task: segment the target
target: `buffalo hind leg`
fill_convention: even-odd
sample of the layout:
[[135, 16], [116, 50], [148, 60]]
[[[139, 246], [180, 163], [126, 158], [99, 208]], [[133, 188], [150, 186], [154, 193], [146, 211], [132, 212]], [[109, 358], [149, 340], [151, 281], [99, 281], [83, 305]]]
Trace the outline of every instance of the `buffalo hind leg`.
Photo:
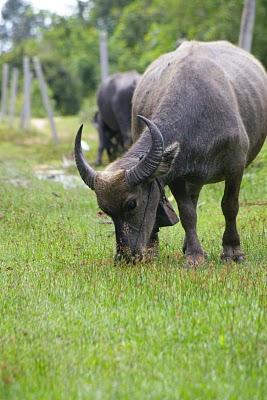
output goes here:
[[[126, 116], [131, 115], [131, 109], [122, 111], [124, 110], [122, 110], [120, 106], [119, 108], [115, 108], [114, 112], [116, 113], [117, 121], [119, 126], [120, 134], [122, 140], [123, 150], [125, 151], [129, 149], [132, 143], [131, 130], [131, 124], [129, 120]], [[125, 112], [125, 111], [126, 111], [126, 115]]]
[[198, 238], [196, 229], [197, 221], [197, 217], [196, 206], [199, 192], [201, 188], [198, 189], [198, 195], [196, 190], [195, 196], [192, 196], [187, 189], [185, 181], [180, 180], [169, 186], [175, 198], [178, 206], [181, 223], [185, 231], [186, 238], [185, 241], [185, 250], [186, 260], [187, 266], [196, 266], [204, 262], [204, 253]]
[[244, 255], [240, 247], [240, 239], [238, 234], [236, 221], [239, 208], [239, 192], [243, 174], [243, 169], [242, 172], [237, 174], [233, 174], [232, 176], [225, 179], [225, 188], [224, 193], [221, 204], [222, 209], [225, 219], [225, 230], [223, 236], [222, 242], [223, 246], [223, 252], [221, 258], [226, 261], [230, 261], [233, 260], [237, 262], [240, 262], [244, 260]]

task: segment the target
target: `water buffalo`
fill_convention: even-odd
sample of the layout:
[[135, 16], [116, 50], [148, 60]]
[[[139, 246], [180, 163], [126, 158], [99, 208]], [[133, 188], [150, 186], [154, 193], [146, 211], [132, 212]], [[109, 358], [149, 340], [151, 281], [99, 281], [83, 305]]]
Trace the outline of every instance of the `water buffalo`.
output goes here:
[[103, 151], [106, 150], [110, 161], [113, 161], [121, 151], [128, 149], [132, 143], [131, 132], [131, 123], [132, 97], [140, 76], [136, 71], [128, 71], [130, 72], [118, 73], [113, 75], [106, 79], [101, 85], [97, 94], [97, 102], [99, 111], [95, 114], [93, 122], [97, 128], [99, 135], [99, 145], [96, 163], [97, 165], [101, 164]]
[[[267, 131], [267, 76], [263, 67], [252, 55], [225, 41], [203, 43], [193, 41], [183, 43], [178, 49], [159, 58], [149, 66], [136, 88], [133, 100], [132, 129], [134, 144], [124, 156], [112, 164], [103, 172], [97, 172], [89, 166], [83, 157], [80, 144], [81, 140], [82, 128], [77, 133], [75, 147], [75, 152], [77, 167], [84, 182], [95, 191], [99, 205], [113, 220], [115, 227], [117, 247], [117, 258], [131, 259], [142, 258], [150, 248], [157, 245], [157, 233], [161, 223], [159, 219], [159, 205], [163, 199], [162, 186], [168, 185], [177, 203], [181, 222], [185, 232], [184, 250], [188, 265], [198, 265], [204, 261], [204, 253], [196, 232], [197, 215], [196, 210], [199, 193], [203, 185], [225, 180], [225, 187], [221, 205], [225, 220], [225, 229], [222, 240], [223, 250], [221, 257], [225, 260], [243, 261], [244, 256], [240, 246], [240, 240], [236, 225], [239, 191], [244, 169], [256, 156], [264, 143]], [[161, 208], [161, 219], [166, 207], [165, 202]], [[168, 216], [168, 209], [165, 213], [165, 220]]]
[[99, 143], [96, 161], [95, 160], [95, 165], [102, 165], [102, 156], [105, 149], [108, 156], [109, 162], [114, 161], [119, 155], [123, 153], [123, 148], [122, 137], [119, 131], [113, 131], [107, 127], [104, 123], [99, 111], [96, 111], [92, 120], [93, 124], [98, 131], [98, 135]]

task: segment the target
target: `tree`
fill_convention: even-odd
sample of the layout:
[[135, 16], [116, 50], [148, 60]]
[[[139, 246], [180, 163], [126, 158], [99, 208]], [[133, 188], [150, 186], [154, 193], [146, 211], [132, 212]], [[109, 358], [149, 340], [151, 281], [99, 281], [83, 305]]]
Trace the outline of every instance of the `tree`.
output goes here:
[[66, 66], [62, 65], [59, 60], [50, 59], [46, 59], [43, 64], [44, 73], [49, 87], [52, 91], [52, 97], [55, 102], [56, 108], [60, 113], [62, 115], [68, 115], [75, 114], [79, 111], [81, 104], [81, 93], [80, 80], [76, 77], [70, 71]]
[[1, 39], [6, 42], [5, 49], [23, 42], [24, 40], [32, 37], [36, 37], [42, 28], [43, 29], [46, 25], [46, 19], [47, 13], [43, 12], [35, 13], [32, 8], [30, 4], [29, 4], [23, 0], [7, 0], [3, 7], [1, 12], [3, 23], [1, 24], [0, 31]]
[[86, 21], [88, 17], [89, 2], [87, 1], [81, 0], [77, 0], [76, 7], [76, 12], [77, 16], [82, 22], [86, 22]]
[[98, 26], [99, 22], [104, 25], [107, 30], [109, 34], [113, 32], [120, 19], [123, 9], [128, 5], [135, 2], [131, 0], [92, 0], [88, 2], [91, 7], [90, 18], [93, 23]]
[[[65, 114], [76, 113], [85, 98], [92, 98], [100, 81], [99, 48], [99, 29], [101, 20], [108, 32], [110, 69], [111, 73], [124, 70], [135, 69], [142, 73], [149, 64], [163, 53], [174, 50], [178, 39], [199, 40], [207, 41], [214, 40], [228, 40], [234, 44], [238, 43], [240, 27], [240, 19], [244, 5], [244, 0], [163, 0], [104, 0], [76, 0], [76, 7], [71, 16], [65, 17], [43, 12], [34, 13], [26, 0], [7, 0], [3, 10], [4, 23], [0, 28], [0, 38], [5, 37], [4, 48], [0, 58], [0, 67], [4, 62], [21, 69], [22, 57], [26, 54], [31, 57], [38, 56], [41, 60], [57, 111]], [[254, 29], [253, 53], [267, 66], [267, 0], [257, 0], [257, 23]], [[45, 28], [48, 23], [49, 29]]]
[[205, 41], [214, 40], [228, 40], [235, 44], [238, 39], [240, 15], [242, 8], [242, 0], [164, 0], [136, 0], [124, 8], [115, 30], [110, 40], [110, 57], [111, 61], [116, 58], [119, 69], [126, 70], [124, 69], [135, 68], [142, 72], [146, 66], [163, 53], [174, 50], [176, 46], [177, 39], [201, 40]]
[[256, 9], [256, 0], [245, 0], [244, 5], [242, 16], [240, 33], [239, 40], [239, 46], [244, 49], [248, 51], [250, 51], [251, 50], [253, 35], [254, 26]]

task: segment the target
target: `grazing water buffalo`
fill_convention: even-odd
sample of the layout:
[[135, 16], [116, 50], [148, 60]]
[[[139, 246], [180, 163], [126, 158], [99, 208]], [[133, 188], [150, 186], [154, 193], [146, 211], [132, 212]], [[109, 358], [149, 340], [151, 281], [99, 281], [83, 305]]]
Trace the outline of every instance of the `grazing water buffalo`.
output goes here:
[[168, 203], [164, 202], [162, 187], [168, 185], [177, 202], [182, 225], [185, 231], [184, 250], [188, 265], [198, 265], [204, 261], [204, 253], [196, 232], [197, 215], [196, 210], [199, 193], [204, 184], [225, 181], [225, 189], [221, 204], [225, 220], [225, 229], [222, 241], [223, 247], [222, 258], [226, 260], [242, 261], [244, 257], [241, 248], [236, 223], [238, 208], [239, 191], [244, 169], [256, 156], [264, 143], [267, 131], [267, 76], [263, 67], [253, 56], [225, 41], [205, 43], [194, 42], [185, 42], [175, 51], [162, 56], [151, 64], [141, 79], [135, 91], [133, 102], [132, 132], [135, 143], [123, 157], [112, 164], [103, 172], [97, 172], [88, 165], [81, 152], [81, 127], [76, 137], [75, 152], [77, 167], [84, 182], [95, 191], [99, 205], [113, 220], [115, 226], [117, 246], [117, 258], [131, 259], [142, 258], [148, 250], [157, 244], [157, 233], [160, 226], [166, 222], [171, 224], [176, 222], [175, 217], [168, 212]]
[[132, 143], [131, 132], [131, 123], [132, 97], [140, 76], [135, 70], [123, 73], [118, 73], [109, 77], [103, 82], [98, 91], [97, 100], [99, 110], [95, 115], [93, 121], [98, 130], [99, 136], [99, 144], [98, 153], [96, 161], [97, 165], [101, 164], [103, 151], [106, 150], [110, 161], [112, 161], [116, 158], [118, 154], [130, 147]]

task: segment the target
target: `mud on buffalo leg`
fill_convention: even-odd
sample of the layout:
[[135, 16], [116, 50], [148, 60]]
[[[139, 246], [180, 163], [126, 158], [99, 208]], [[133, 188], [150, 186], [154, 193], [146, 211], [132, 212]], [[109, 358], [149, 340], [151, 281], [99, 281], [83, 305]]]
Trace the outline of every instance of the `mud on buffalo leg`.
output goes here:
[[197, 222], [196, 203], [196, 198], [193, 202], [191, 196], [188, 192], [185, 181], [179, 180], [170, 185], [170, 188], [177, 202], [179, 211], [180, 219], [186, 235], [186, 252], [185, 250], [187, 265], [196, 265], [201, 264], [204, 260], [204, 253], [201, 247], [197, 234], [196, 229]]
[[243, 173], [243, 168], [242, 171], [235, 174], [233, 174], [225, 179], [225, 188], [224, 193], [221, 204], [222, 209], [225, 219], [225, 230], [223, 236], [222, 242], [223, 246], [223, 252], [221, 258], [226, 261], [233, 260], [237, 262], [240, 262], [244, 260], [244, 255], [240, 247], [240, 238], [237, 229], [236, 221], [239, 208], [239, 194]]

